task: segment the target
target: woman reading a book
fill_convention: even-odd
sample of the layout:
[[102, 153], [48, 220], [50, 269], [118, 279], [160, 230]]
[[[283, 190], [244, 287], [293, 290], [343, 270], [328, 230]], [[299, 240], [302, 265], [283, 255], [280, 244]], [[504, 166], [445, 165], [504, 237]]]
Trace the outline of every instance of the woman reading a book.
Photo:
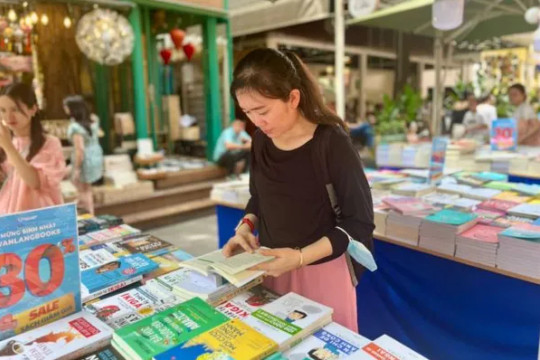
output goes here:
[[61, 204], [63, 201], [60, 189], [60, 183], [65, 173], [65, 162], [60, 141], [55, 137], [46, 135], [42, 127], [36, 96], [32, 88], [28, 84], [16, 83], [4, 88], [0, 94], [0, 113], [1, 117], [0, 128], [0, 171], [3, 175], [0, 193], [0, 214], [7, 214]]
[[[352, 238], [370, 245], [374, 227], [372, 199], [359, 157], [352, 144], [343, 121], [325, 106], [319, 88], [307, 69], [294, 53], [285, 53], [272, 49], [257, 49], [248, 54], [235, 69], [231, 93], [242, 110], [258, 128], [253, 137], [250, 188], [251, 197], [246, 208], [246, 215], [223, 250], [225, 256], [229, 256], [239, 250], [254, 251], [261, 245], [271, 249], [259, 250], [261, 254], [276, 257], [271, 261], [255, 267], [266, 272], [265, 285], [279, 293], [295, 292], [334, 309], [333, 320], [357, 332], [357, 314], [356, 295], [345, 253]], [[339, 224], [331, 204], [323, 176], [324, 171], [329, 175], [341, 213]], [[317, 153], [323, 146], [325, 159]], [[257, 228], [259, 237], [252, 235]], [[326, 146], [321, 142], [327, 138]]]

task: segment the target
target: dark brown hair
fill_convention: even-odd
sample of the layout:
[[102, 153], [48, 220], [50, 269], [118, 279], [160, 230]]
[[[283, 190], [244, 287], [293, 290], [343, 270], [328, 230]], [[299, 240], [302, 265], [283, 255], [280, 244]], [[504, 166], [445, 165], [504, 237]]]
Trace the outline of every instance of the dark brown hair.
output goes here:
[[309, 121], [316, 124], [336, 125], [347, 131], [347, 124], [324, 104], [323, 97], [315, 80], [303, 62], [292, 52], [283, 52], [268, 48], [261, 48], [252, 51], [239, 62], [235, 69], [231, 89], [231, 95], [237, 104], [237, 92], [243, 90], [253, 90], [265, 97], [287, 101], [292, 90], [298, 89], [300, 93], [299, 111]]
[[527, 95], [525, 86], [520, 83], [516, 83], [512, 85], [508, 88], [508, 92], [509, 91], [513, 89], [514, 89], [518, 91], [523, 95], [524, 95], [526, 99]]
[[[0, 92], [0, 96], [6, 96], [15, 102], [19, 111], [26, 115], [22, 108], [21, 104], [25, 104], [29, 109], [37, 105], [37, 98], [31, 86], [23, 83], [14, 83], [3, 88]], [[29, 152], [26, 158], [28, 162], [39, 152], [45, 143], [46, 139], [45, 133], [41, 123], [41, 118], [39, 109], [31, 119], [30, 138], [30, 145]], [[0, 149], [0, 164], [6, 160], [6, 155], [4, 150]]]
[[92, 135], [92, 131], [91, 126], [93, 122], [91, 118], [89, 109], [83, 97], [78, 95], [74, 95], [66, 97], [63, 101], [64, 106], [68, 108], [69, 112], [69, 116], [71, 117], [85, 129], [90, 136]]

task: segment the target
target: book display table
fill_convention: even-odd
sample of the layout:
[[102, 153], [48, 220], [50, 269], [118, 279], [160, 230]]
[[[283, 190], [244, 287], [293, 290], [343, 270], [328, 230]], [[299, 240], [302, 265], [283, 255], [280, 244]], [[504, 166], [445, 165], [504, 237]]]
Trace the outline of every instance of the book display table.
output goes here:
[[[490, 360], [525, 359], [535, 360], [538, 355], [538, 345], [540, 334], [540, 308], [538, 304], [540, 297], [540, 280], [434, 252], [394, 241], [390, 238], [375, 234], [374, 254], [379, 269], [374, 272], [365, 271], [357, 288], [359, 329], [361, 333], [369, 338], [374, 338], [386, 333], [431, 359], [449, 360], [458, 359]], [[234, 229], [243, 215], [243, 205], [220, 202], [216, 205], [220, 248], [234, 233]]]

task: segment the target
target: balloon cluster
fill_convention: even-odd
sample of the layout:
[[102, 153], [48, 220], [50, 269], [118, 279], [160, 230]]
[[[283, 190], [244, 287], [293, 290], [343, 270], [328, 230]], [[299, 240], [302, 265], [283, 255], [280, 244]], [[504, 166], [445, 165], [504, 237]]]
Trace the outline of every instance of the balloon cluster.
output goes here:
[[132, 27], [126, 18], [117, 12], [107, 9], [100, 9], [98, 8], [84, 15], [80, 20], [77, 27], [76, 36], [76, 42], [81, 51], [90, 59], [101, 64], [112, 66], [120, 64], [132, 53], [134, 46], [134, 35]]
[[[195, 53], [195, 46], [189, 42], [185, 42], [185, 33], [182, 29], [174, 28], [169, 33], [171, 39], [175, 49], [178, 50], [182, 49], [188, 61], [190, 61]], [[171, 62], [173, 53], [173, 49], [165, 48], [160, 51], [160, 55], [164, 65], [168, 65]]]

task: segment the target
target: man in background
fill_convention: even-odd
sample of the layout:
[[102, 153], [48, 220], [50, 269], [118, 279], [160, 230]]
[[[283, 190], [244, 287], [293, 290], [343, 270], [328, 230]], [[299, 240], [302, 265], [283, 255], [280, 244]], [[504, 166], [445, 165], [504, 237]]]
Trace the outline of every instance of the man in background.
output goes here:
[[249, 161], [251, 145], [251, 138], [245, 130], [246, 124], [244, 120], [236, 118], [230, 126], [223, 130], [216, 144], [213, 159], [218, 165], [225, 168], [229, 175], [238, 175], [244, 172], [249, 166]]

